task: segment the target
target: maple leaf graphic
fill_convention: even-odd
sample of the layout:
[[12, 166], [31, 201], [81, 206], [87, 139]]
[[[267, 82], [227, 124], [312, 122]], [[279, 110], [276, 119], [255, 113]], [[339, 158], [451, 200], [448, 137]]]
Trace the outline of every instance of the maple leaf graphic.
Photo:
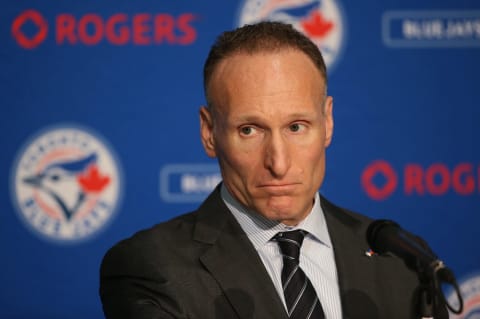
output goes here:
[[313, 11], [308, 18], [302, 21], [302, 25], [303, 29], [307, 32], [309, 36], [316, 37], [324, 37], [331, 31], [334, 26], [334, 24], [330, 21], [325, 20], [322, 15], [320, 11]]
[[110, 181], [110, 177], [105, 175], [101, 176], [99, 171], [97, 165], [94, 164], [89, 166], [85, 174], [80, 174], [77, 176], [77, 180], [83, 190], [87, 193], [99, 193], [108, 185]]

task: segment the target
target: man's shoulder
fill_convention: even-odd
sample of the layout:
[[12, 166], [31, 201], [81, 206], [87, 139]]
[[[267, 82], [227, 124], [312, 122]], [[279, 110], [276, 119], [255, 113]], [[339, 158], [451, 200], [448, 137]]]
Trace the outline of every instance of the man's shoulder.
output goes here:
[[158, 261], [179, 258], [181, 259], [194, 257], [200, 255], [205, 250], [206, 244], [201, 235], [207, 233], [215, 233], [215, 231], [222, 227], [222, 222], [226, 217], [226, 208], [222, 206], [222, 202], [217, 187], [200, 206], [199, 208], [193, 211], [179, 215], [169, 220], [157, 224], [151, 227], [138, 231], [131, 236], [118, 242], [111, 248], [107, 252], [104, 258], [104, 263], [109, 261], [122, 260], [129, 264], [129, 259], [135, 259], [137, 264], [145, 263], [150, 264], [154, 264], [153, 260]]
[[115, 244], [112, 248], [119, 247], [126, 249], [141, 250], [154, 249], [160, 246], [168, 246], [173, 241], [177, 242], [186, 236], [190, 236], [193, 231], [198, 211], [194, 211], [179, 215], [168, 220], [156, 224], [150, 227], [143, 229], [137, 231], [129, 237], [122, 240]]
[[105, 254], [101, 263], [101, 272], [102, 276], [147, 274], [152, 277], [159, 276], [174, 263], [178, 260], [183, 260], [187, 257], [201, 252], [200, 247], [192, 248], [195, 243], [192, 238], [197, 211], [180, 215], [167, 221], [159, 223], [151, 227], [138, 231], [131, 236], [120, 241], [113, 245]]
[[196, 221], [198, 215], [198, 211], [197, 210], [185, 213], [174, 217], [170, 219], [156, 224], [148, 228], [138, 231], [130, 238], [138, 240], [160, 237], [162, 237], [162, 239], [166, 239], [171, 236], [177, 237], [186, 232], [190, 232], [194, 225]]

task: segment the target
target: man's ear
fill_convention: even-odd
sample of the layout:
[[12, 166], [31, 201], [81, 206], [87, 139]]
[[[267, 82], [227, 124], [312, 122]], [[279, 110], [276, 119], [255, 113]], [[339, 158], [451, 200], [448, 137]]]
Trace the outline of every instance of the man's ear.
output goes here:
[[217, 156], [215, 148], [215, 143], [213, 129], [214, 131], [213, 124], [213, 119], [212, 115], [210, 111], [206, 106], [202, 106], [199, 113], [200, 119], [200, 131], [202, 143], [205, 151], [208, 156], [213, 158]]
[[331, 96], [327, 96], [324, 107], [325, 125], [326, 134], [325, 137], [325, 147], [328, 147], [330, 144], [332, 139], [334, 126], [333, 113], [333, 99]]

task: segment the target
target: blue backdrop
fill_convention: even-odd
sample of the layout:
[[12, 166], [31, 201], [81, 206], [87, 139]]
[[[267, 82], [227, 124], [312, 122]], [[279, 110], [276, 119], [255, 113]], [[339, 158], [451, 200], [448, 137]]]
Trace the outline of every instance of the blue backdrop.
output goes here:
[[[111, 245], [139, 230], [195, 208], [220, 179], [216, 162], [205, 156], [199, 138], [198, 111], [204, 100], [202, 89], [202, 67], [210, 46], [219, 32], [262, 19], [287, 20], [312, 38], [323, 51], [329, 67], [329, 94], [334, 97], [335, 132], [332, 144], [327, 153], [327, 174], [321, 192], [335, 203], [373, 217], [396, 220], [405, 228], [424, 237], [466, 288], [480, 270], [479, 236], [480, 178], [480, 122], [480, 2], [469, 0], [388, 0], [376, 2], [338, 0], [262, 1], [84, 0], [3, 1], [0, 13], [0, 181], [0, 318], [103, 318], [98, 293], [98, 272], [102, 256]], [[465, 291], [467, 302], [480, 294], [478, 290]], [[469, 301], [466, 310], [473, 312], [479, 305]]]

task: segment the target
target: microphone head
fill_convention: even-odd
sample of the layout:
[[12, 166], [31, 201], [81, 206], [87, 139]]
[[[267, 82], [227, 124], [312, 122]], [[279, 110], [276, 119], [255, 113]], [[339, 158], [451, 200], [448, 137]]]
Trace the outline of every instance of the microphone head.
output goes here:
[[369, 225], [366, 234], [368, 244], [373, 251], [378, 254], [391, 253], [403, 259], [408, 267], [412, 269], [420, 269], [419, 267], [431, 268], [433, 263], [437, 258], [435, 254], [434, 254], [423, 239], [404, 230], [395, 222], [388, 220], [376, 220]]
[[393, 233], [397, 232], [400, 228], [398, 224], [392, 221], [388, 220], [380, 219], [381, 220], [376, 220], [371, 223], [368, 227], [366, 232], [367, 242], [371, 249], [376, 253], [382, 254], [390, 251], [385, 247], [383, 237], [388, 234], [393, 232]]

